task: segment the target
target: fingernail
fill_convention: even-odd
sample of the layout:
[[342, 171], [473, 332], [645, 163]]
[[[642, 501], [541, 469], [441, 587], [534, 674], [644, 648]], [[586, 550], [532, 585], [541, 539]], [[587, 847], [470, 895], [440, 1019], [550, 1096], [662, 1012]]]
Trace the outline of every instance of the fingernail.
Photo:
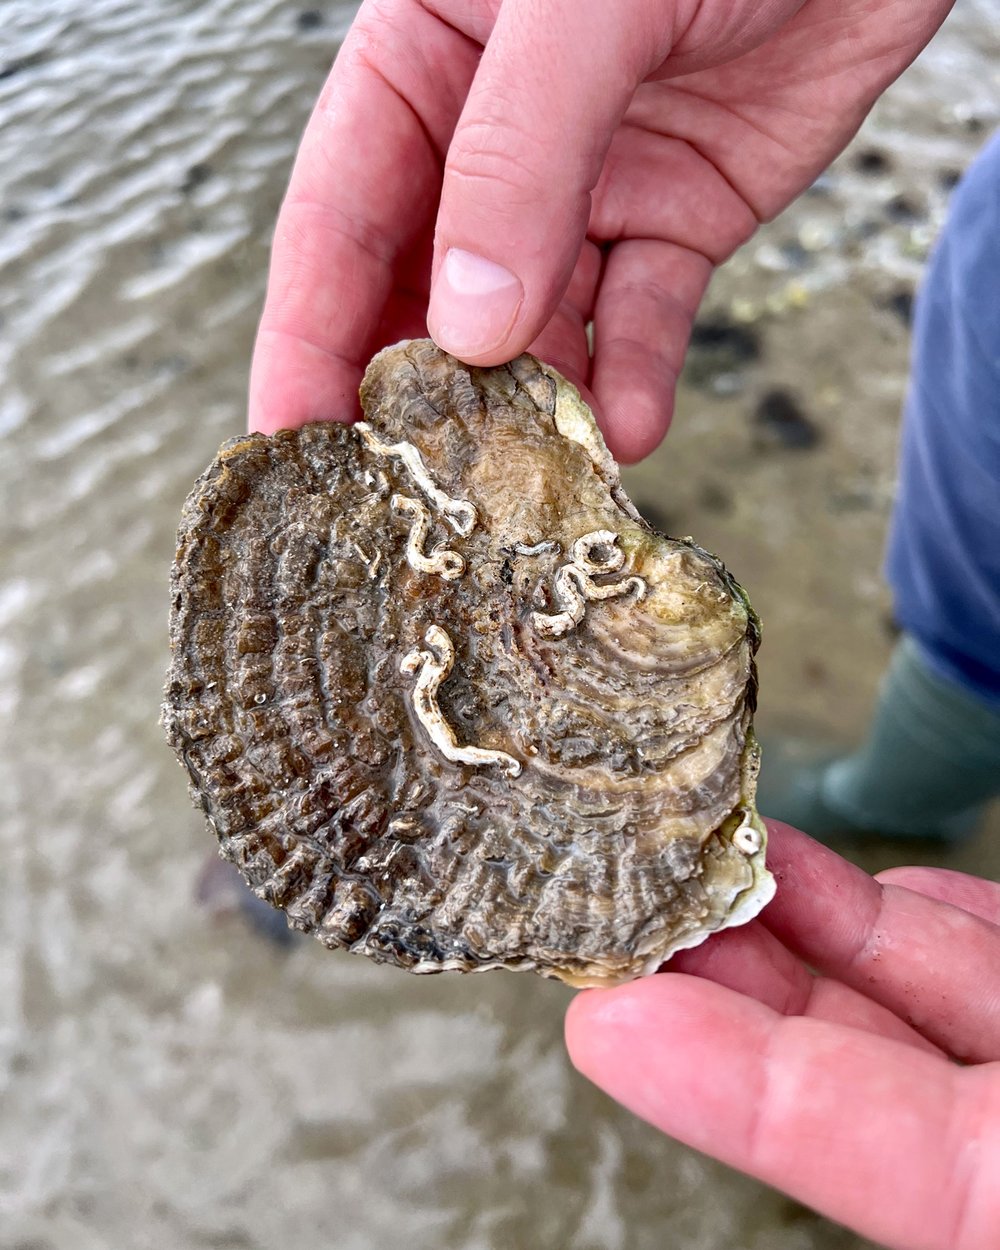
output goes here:
[[459, 248], [452, 248], [447, 251], [432, 291], [428, 316], [428, 327], [437, 344], [446, 351], [461, 358], [477, 356], [495, 349], [506, 340], [522, 303], [524, 292], [519, 278], [501, 265]]

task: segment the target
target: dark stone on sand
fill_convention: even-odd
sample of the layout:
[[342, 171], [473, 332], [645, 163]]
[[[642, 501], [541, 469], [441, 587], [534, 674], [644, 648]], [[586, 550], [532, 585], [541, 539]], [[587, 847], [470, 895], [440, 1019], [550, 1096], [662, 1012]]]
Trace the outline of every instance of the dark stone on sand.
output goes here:
[[11, 78], [26, 70], [44, 62], [47, 58], [47, 54], [41, 50], [19, 57], [15, 57], [10, 60], [0, 64], [0, 81]]
[[873, 177], [885, 174], [892, 168], [892, 162], [886, 153], [876, 148], [866, 148], [857, 153], [854, 159], [854, 167], [859, 173]]
[[744, 363], [758, 359], [762, 353], [759, 334], [748, 326], [743, 326], [721, 316], [711, 319], [696, 322], [692, 330], [690, 346], [694, 350], [724, 354], [729, 360]]
[[[758, 332], [751, 327], [737, 324], [725, 316], [718, 316], [695, 323], [693, 328], [684, 370], [684, 380], [693, 387], [710, 390], [718, 394], [737, 394], [742, 388], [741, 370], [749, 363], [757, 360], [761, 354], [761, 342]], [[724, 378], [721, 388], [717, 383]]]
[[962, 177], [963, 170], [955, 167], [945, 167], [938, 171], [937, 181], [939, 186], [942, 190], [949, 191], [953, 190], [958, 184]]
[[188, 195], [204, 183], [211, 177], [212, 171], [211, 166], [205, 162], [196, 162], [189, 167], [186, 172], [180, 188], [183, 194]]
[[753, 415], [758, 444], [765, 446], [776, 446], [793, 450], [808, 450], [814, 448], [821, 440], [821, 433], [813, 421], [805, 414], [796, 398], [787, 389], [775, 388], [766, 392], [759, 401]]
[[885, 205], [885, 215], [891, 221], [903, 224], [910, 224], [920, 220], [924, 214], [922, 208], [912, 197], [899, 193], [891, 198]]
[[314, 9], [308, 9], [298, 12], [296, 19], [296, 27], [301, 32], [308, 32], [316, 29], [323, 24], [324, 17], [321, 11]]
[[914, 294], [910, 288], [901, 288], [886, 298], [883, 302], [883, 307], [892, 312], [906, 325], [910, 325], [912, 321]]

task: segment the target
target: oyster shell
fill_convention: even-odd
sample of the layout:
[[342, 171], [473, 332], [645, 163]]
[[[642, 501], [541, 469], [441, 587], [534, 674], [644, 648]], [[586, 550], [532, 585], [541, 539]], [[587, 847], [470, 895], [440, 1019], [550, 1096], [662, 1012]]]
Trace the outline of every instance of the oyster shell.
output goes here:
[[417, 971], [527, 968], [577, 984], [611, 984], [654, 970], [671, 953], [754, 916], [774, 893], [764, 862], [765, 829], [753, 807], [758, 754], [751, 726], [758, 626], [743, 593], [716, 559], [693, 544], [652, 533], [629, 502], [591, 414], [572, 385], [529, 355], [496, 369], [468, 368], [424, 340], [385, 349], [370, 365], [360, 393], [367, 420], [352, 427], [335, 423], [231, 440], [197, 482], [184, 508], [172, 577], [171, 658], [163, 715], [165, 727], [222, 850], [257, 893], [322, 941]]

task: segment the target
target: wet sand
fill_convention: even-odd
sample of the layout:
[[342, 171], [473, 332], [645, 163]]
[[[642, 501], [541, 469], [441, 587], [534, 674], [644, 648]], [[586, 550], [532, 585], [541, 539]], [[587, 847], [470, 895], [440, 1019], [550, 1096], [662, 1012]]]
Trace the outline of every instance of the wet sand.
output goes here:
[[[567, 989], [526, 975], [417, 979], [300, 942], [281, 948], [251, 930], [237, 910], [206, 909], [197, 894], [207, 836], [156, 722], [166, 647], [166, 576], [181, 499], [220, 442], [243, 428], [246, 370], [265, 277], [269, 236], [298, 136], [353, 6], [311, 10], [270, 0], [66, 0], [46, 7], [8, 0], [0, 42], [0, 850], [0, 1244], [13, 1250], [383, 1248], [674, 1250], [857, 1250], [866, 1243], [768, 1190], [659, 1137], [573, 1074], [560, 1043]], [[725, 268], [713, 285], [667, 444], [628, 478], [631, 491], [671, 532], [690, 533], [725, 557], [763, 615], [762, 724], [767, 731], [849, 739], [860, 730], [892, 638], [879, 558], [893, 489], [894, 451], [908, 345], [906, 305], [954, 179], [998, 120], [1000, 37], [993, 3], [966, 0], [922, 61], [899, 82], [832, 173]], [[1000, 877], [1000, 826], [948, 862]]]

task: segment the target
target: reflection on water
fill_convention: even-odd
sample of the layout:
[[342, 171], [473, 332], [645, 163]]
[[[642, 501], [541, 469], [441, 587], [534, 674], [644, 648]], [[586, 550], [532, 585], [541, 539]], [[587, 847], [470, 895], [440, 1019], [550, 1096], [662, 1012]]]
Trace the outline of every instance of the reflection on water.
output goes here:
[[[525, 975], [420, 980], [299, 943], [283, 949], [251, 931], [237, 911], [203, 906], [196, 883], [207, 839], [156, 723], [165, 648], [166, 572], [182, 496], [221, 440], [241, 430], [247, 360], [263, 288], [268, 239], [297, 137], [353, 6], [304, 9], [276, 0], [5, 0], [0, 41], [0, 670], [0, 1211], [6, 1247], [385, 1247], [665, 1247], [682, 1250], [849, 1248], [862, 1244], [789, 1203], [665, 1141], [599, 1096], [569, 1070], [560, 1042], [566, 989]], [[875, 230], [871, 175], [844, 162], [828, 196], [812, 196], [782, 223], [771, 252], [735, 262], [726, 296], [771, 311], [789, 297], [789, 265], [810, 298], [866, 273], [911, 280], [945, 198], [939, 186], [918, 221]], [[901, 186], [914, 172], [962, 166], [996, 113], [994, 5], [964, 3], [933, 50], [882, 106], [863, 143], [889, 150]]]

